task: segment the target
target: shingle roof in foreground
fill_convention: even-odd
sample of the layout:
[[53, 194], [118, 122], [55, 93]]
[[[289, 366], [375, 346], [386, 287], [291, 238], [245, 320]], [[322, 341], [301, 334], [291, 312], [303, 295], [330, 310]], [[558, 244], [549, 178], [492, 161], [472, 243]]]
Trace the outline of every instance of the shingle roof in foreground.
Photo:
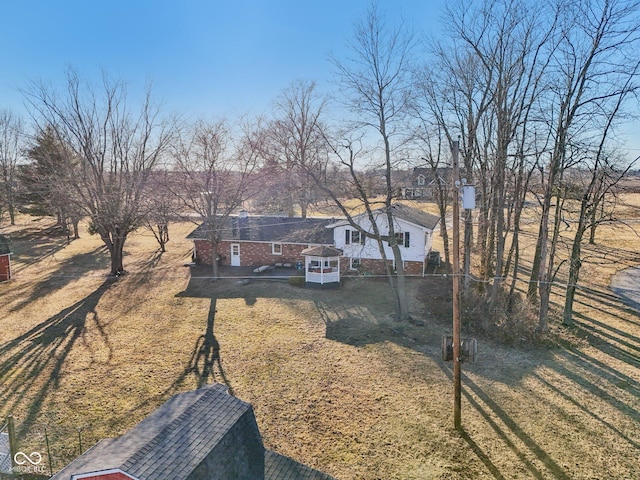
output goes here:
[[[214, 384], [203, 388], [174, 396], [122, 437], [103, 440], [75, 460], [54, 476], [52, 480], [69, 480], [72, 475], [110, 470], [120, 470], [140, 480], [190, 480], [198, 478], [225, 479], [233, 472], [233, 478], [252, 480], [262, 478], [271, 480], [295, 478], [314, 480], [330, 480], [330, 477], [273, 452], [265, 452], [251, 405], [228, 394], [228, 389], [224, 385]], [[300, 471], [309, 477], [291, 477], [289, 472]]]
[[265, 479], [292, 480], [332, 480], [332, 477], [313, 469], [290, 458], [269, 450], [265, 450]]

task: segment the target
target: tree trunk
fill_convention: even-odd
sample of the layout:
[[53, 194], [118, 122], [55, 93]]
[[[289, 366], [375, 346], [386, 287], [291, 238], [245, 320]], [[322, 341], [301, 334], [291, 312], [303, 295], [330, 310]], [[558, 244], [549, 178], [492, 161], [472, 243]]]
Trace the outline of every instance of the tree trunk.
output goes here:
[[12, 199], [11, 197], [9, 207], [10, 223], [13, 227], [15, 224], [15, 207], [13, 197]]
[[123, 250], [127, 235], [123, 235], [118, 232], [115, 232], [110, 235], [102, 236], [102, 238], [108, 249], [110, 254], [111, 266], [110, 276], [117, 277], [125, 273], [123, 266]]
[[448, 231], [446, 227], [446, 217], [443, 221], [441, 215], [440, 228], [440, 234], [442, 238], [443, 242], [444, 252], [444, 260], [446, 264], [450, 263], [450, 255], [449, 238]]
[[[494, 202], [494, 210], [496, 219], [495, 224], [495, 266], [493, 282], [490, 301], [493, 308], [497, 307], [497, 301], [499, 296], [500, 288], [502, 284], [505, 244], [505, 237], [504, 233], [505, 227], [505, 220], [504, 216], [505, 204], [504, 170], [506, 167], [506, 160], [502, 159], [497, 167], [498, 167], [495, 189]], [[506, 148], [504, 154], [506, 158]]]
[[587, 228], [587, 220], [589, 204], [588, 194], [585, 194], [582, 200], [579, 221], [573, 241], [570, 259], [569, 260], [569, 272], [568, 276], [563, 317], [563, 325], [570, 326], [573, 324], [572, 312], [574, 299], [580, 272], [581, 264], [581, 244]]
[[545, 214], [543, 214], [540, 221], [539, 230], [531, 270], [527, 293], [527, 297], [530, 301], [534, 301], [537, 299], [539, 278], [541, 262], [542, 246], [544, 241], [546, 243], [546, 233], [547, 225], [545, 221]]
[[[547, 241], [543, 245], [544, 259], [546, 259], [546, 265], [542, 264], [541, 267], [540, 284], [539, 288], [540, 294], [540, 300], [538, 322], [538, 331], [543, 332], [548, 332], [548, 312], [552, 285], [555, 276], [553, 271], [555, 260], [555, 253], [558, 242], [563, 206], [563, 200], [566, 195], [566, 191], [563, 193], [559, 187], [556, 199], [553, 228], [553, 234], [547, 252]], [[548, 226], [547, 224], [546, 238], [548, 239]]]
[[572, 326], [573, 324], [572, 312], [574, 300], [579, 274], [581, 263], [580, 258], [574, 259], [573, 256], [574, 252], [572, 252], [572, 257], [570, 261], [570, 268], [565, 297], [565, 303], [563, 315], [563, 325], [568, 326]]
[[589, 239], [589, 244], [595, 245], [596, 230], [598, 223], [596, 220], [597, 216], [597, 211], [600, 210], [600, 217], [602, 218], [604, 215], [604, 200], [601, 199], [598, 203], [598, 205], [593, 205], [591, 213], [591, 220], [589, 228], [590, 232]]
[[78, 217], [73, 217], [72, 220], [73, 232], [73, 236], [76, 240], [80, 238], [79, 231], [79, 224], [80, 218]]
[[218, 252], [218, 242], [216, 238], [210, 238], [211, 247], [212, 271], [212, 275], [215, 279], [219, 279], [219, 275]]
[[166, 245], [169, 241], [169, 235], [168, 224], [163, 222], [157, 224], [158, 233], [156, 237], [159, 244], [161, 253], [166, 253]]
[[394, 256], [396, 284], [397, 302], [397, 319], [400, 321], [406, 320], [410, 318], [408, 295], [407, 296], [406, 280], [401, 252], [399, 246], [396, 244], [392, 244], [392, 251]]

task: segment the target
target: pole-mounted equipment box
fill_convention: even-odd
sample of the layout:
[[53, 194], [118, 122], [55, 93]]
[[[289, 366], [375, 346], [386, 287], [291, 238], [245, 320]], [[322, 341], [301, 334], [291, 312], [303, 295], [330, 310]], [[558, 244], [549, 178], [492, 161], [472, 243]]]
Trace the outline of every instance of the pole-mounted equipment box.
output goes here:
[[[465, 362], [475, 362], [477, 354], [477, 340], [474, 338], [462, 338], [460, 346], [460, 354], [461, 356], [460, 361]], [[442, 357], [443, 361], [453, 361], [453, 336], [449, 335], [443, 335], [442, 340]]]

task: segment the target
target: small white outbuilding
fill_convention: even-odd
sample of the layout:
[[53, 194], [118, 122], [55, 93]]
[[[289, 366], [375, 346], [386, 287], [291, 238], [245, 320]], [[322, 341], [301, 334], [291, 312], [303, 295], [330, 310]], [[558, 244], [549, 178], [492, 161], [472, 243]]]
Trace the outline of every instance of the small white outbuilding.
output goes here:
[[314, 246], [305, 249], [301, 253], [305, 258], [305, 286], [316, 288], [337, 288], [340, 284], [340, 257], [343, 253], [339, 250], [329, 246]]

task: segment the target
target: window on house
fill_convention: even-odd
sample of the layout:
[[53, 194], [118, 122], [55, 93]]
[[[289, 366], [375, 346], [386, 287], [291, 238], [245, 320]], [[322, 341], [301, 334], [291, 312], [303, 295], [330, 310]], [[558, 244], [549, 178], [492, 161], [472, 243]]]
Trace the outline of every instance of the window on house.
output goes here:
[[272, 246], [272, 254], [277, 255], [282, 255], [282, 244], [278, 243], [273, 243]]
[[419, 175], [417, 178], [417, 184], [418, 186], [422, 186], [425, 185], [425, 177], [423, 175]]
[[410, 245], [410, 232], [397, 232], [396, 231], [395, 236], [397, 243], [399, 246], [403, 246], [408, 248]]
[[354, 244], [360, 244], [365, 245], [365, 236], [361, 234], [361, 232], [357, 230], [351, 230], [347, 229], [345, 232], [345, 245]]
[[350, 258], [350, 262], [349, 269], [352, 270], [358, 270], [361, 265], [361, 261], [360, 258]]

